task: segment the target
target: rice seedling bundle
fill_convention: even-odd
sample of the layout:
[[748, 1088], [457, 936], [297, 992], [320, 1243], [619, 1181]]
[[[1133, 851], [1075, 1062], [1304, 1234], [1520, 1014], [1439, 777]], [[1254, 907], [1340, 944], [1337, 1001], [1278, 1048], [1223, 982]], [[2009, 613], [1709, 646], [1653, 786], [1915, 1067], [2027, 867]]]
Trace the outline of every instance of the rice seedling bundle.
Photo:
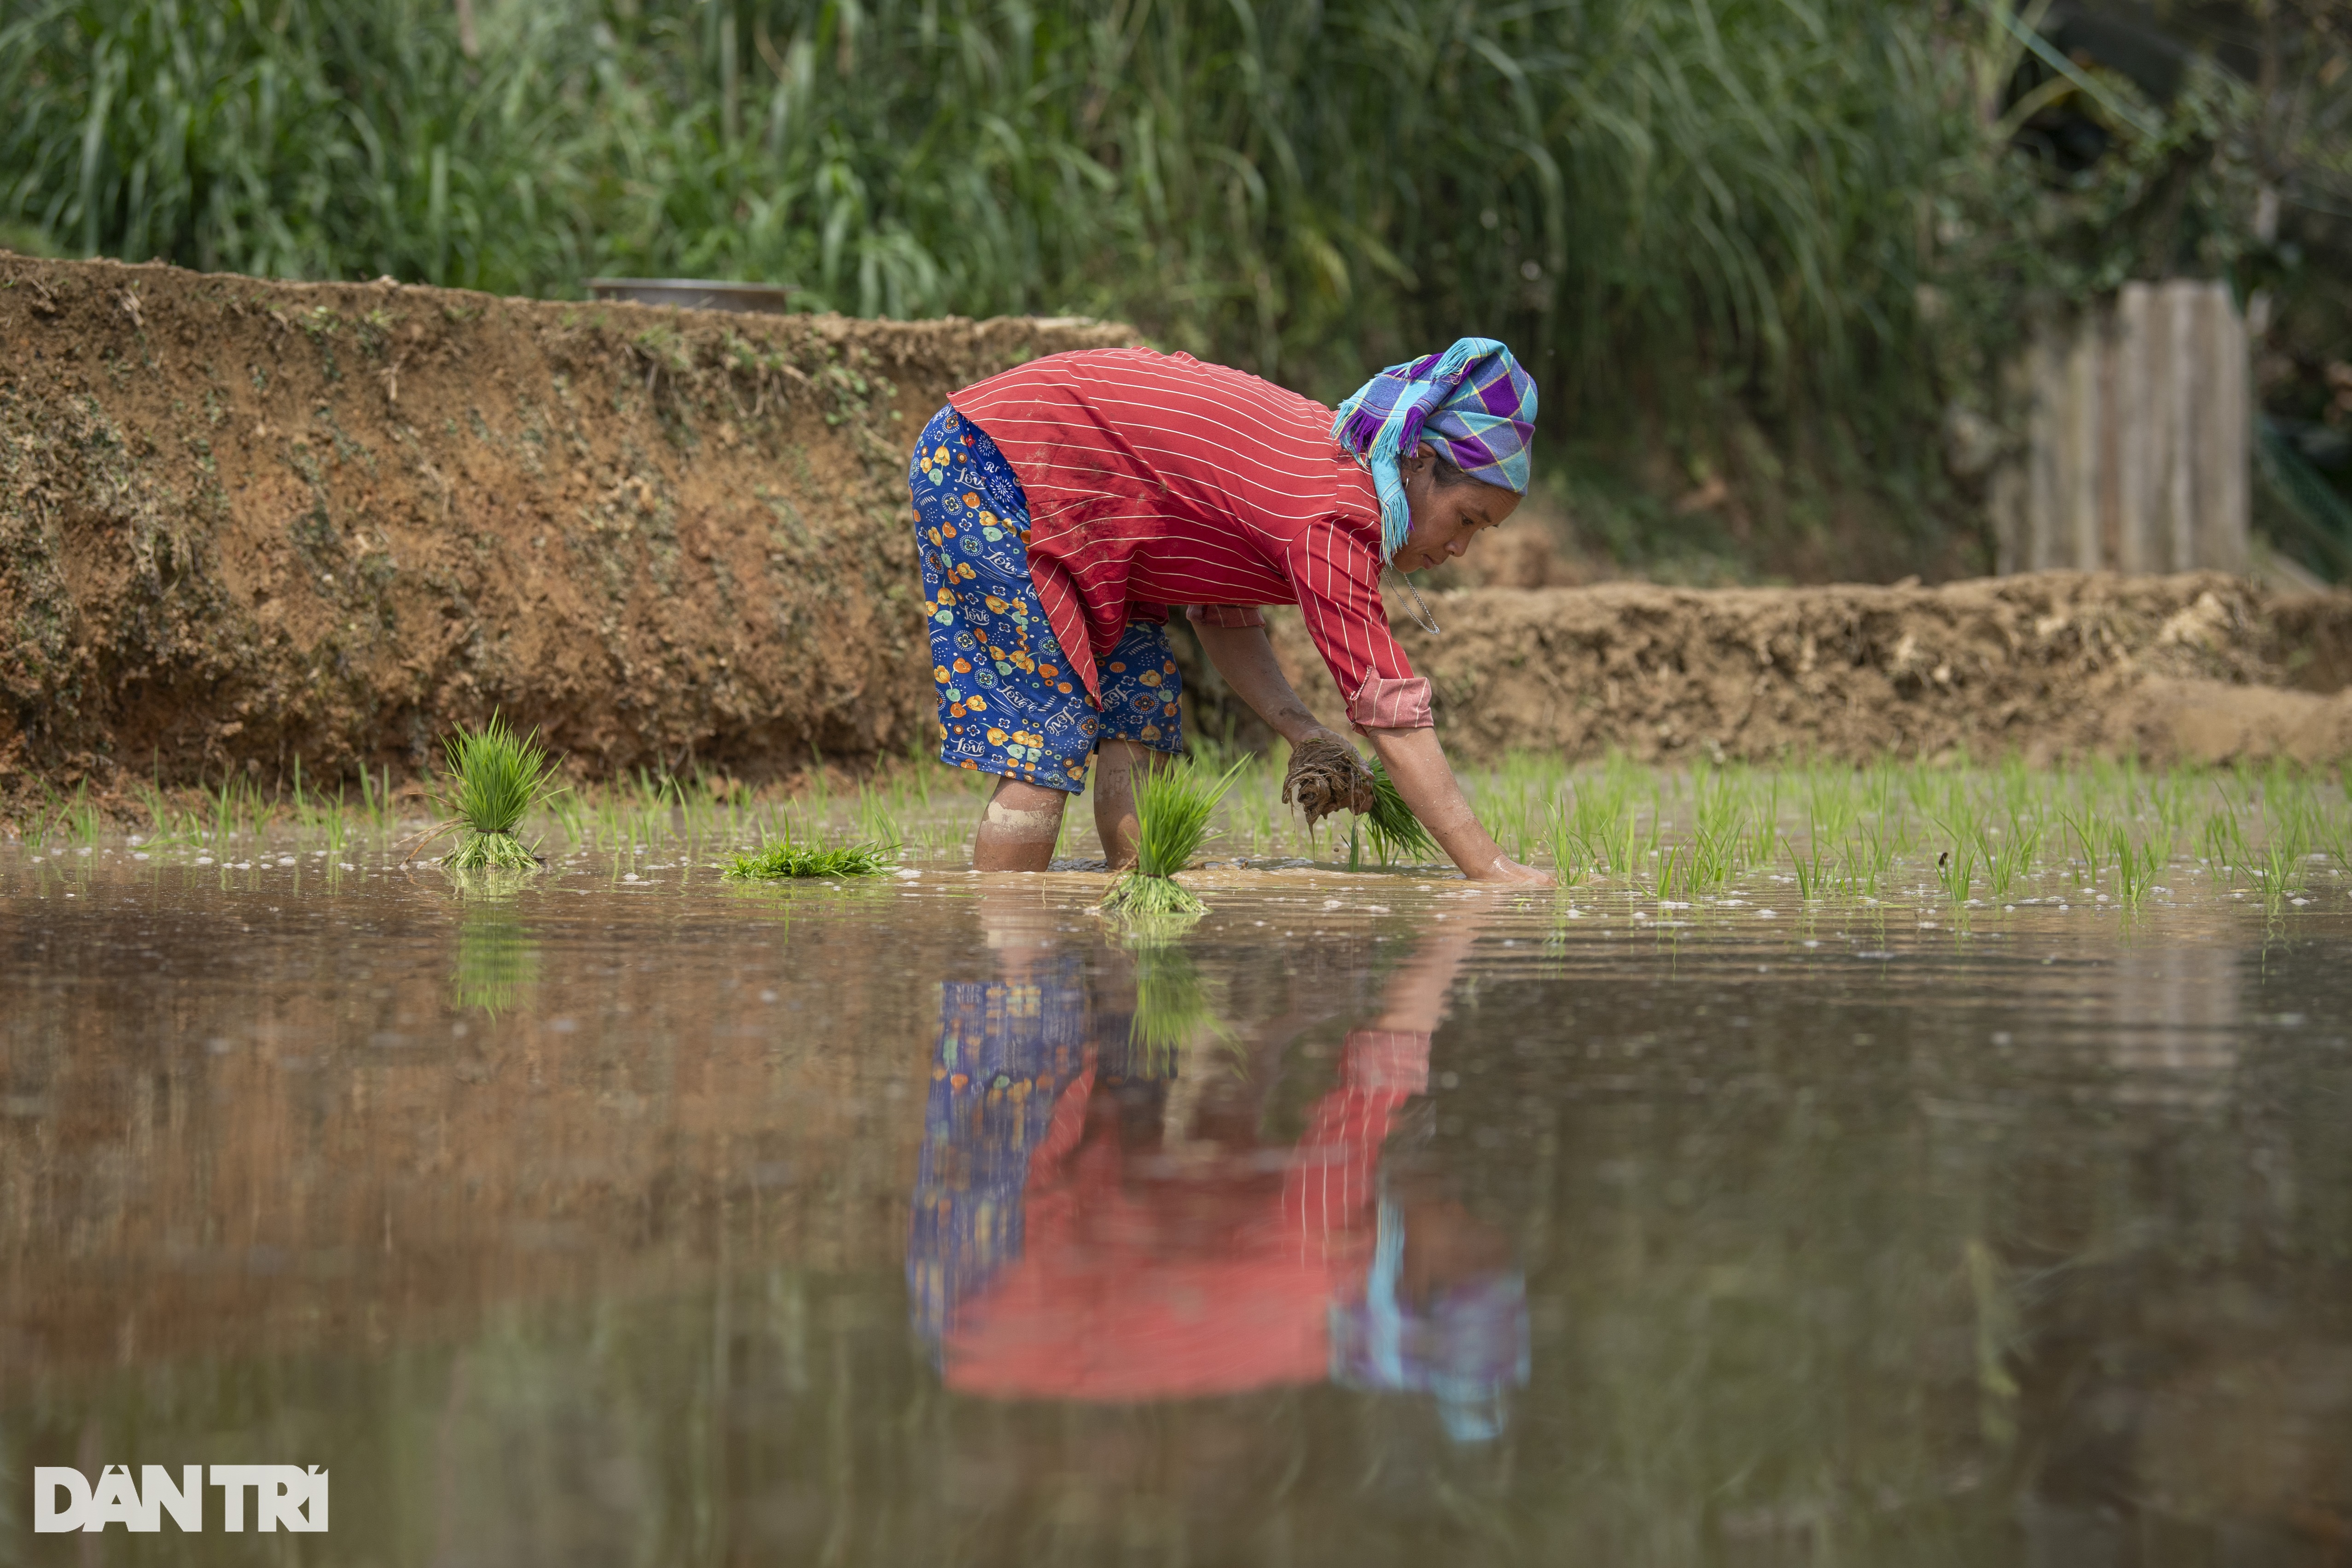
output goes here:
[[1365, 835], [1384, 863], [1393, 862], [1416, 863], [1436, 858], [1440, 847], [1407, 805], [1383, 763], [1377, 760], [1371, 764], [1372, 806], [1361, 818]]
[[792, 879], [842, 879], [879, 876], [889, 868], [892, 847], [870, 842], [831, 847], [795, 839], [788, 826], [784, 835], [768, 839], [757, 850], [738, 852], [722, 874], [724, 879], [742, 881], [770, 881]]
[[1244, 765], [1239, 762], [1216, 777], [1189, 761], [1150, 770], [1136, 781], [1135, 800], [1139, 827], [1138, 865], [1115, 883], [1098, 907], [1107, 913], [1130, 917], [1159, 918], [1203, 912], [1205, 904], [1172, 879], [1190, 861], [1208, 835], [1211, 816]]
[[537, 868], [541, 858], [518, 837], [526, 816], [554, 792], [555, 762], [538, 742], [538, 732], [520, 735], [496, 711], [478, 731], [461, 726], [445, 743], [445, 763], [438, 800], [451, 819], [433, 830], [432, 836], [455, 830], [458, 843], [442, 863], [450, 871]]

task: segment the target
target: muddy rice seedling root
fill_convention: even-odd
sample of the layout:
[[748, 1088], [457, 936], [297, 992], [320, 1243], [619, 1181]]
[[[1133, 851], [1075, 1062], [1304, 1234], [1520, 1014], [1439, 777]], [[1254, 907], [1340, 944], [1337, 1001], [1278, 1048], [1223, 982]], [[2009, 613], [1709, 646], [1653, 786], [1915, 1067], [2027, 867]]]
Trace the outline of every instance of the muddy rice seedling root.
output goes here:
[[1293, 748], [1282, 785], [1281, 801], [1304, 812], [1310, 828], [1324, 817], [1343, 809], [1365, 816], [1373, 815], [1377, 805], [1377, 788], [1372, 773], [1351, 746], [1333, 736], [1319, 734]]

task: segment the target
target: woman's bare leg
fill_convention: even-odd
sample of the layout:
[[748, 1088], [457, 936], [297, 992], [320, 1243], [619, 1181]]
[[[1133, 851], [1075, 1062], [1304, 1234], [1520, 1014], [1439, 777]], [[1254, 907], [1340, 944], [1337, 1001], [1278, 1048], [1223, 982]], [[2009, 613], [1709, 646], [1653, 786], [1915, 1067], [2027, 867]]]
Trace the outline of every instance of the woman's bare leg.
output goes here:
[[1066, 798], [1065, 792], [1002, 776], [986, 806], [973, 843], [972, 864], [975, 871], [1042, 871], [1049, 869]]
[[1131, 868], [1137, 861], [1140, 828], [1134, 806], [1134, 780], [1136, 768], [1155, 769], [1169, 764], [1171, 756], [1133, 742], [1108, 738], [1098, 742], [1096, 760], [1094, 810], [1097, 830], [1111, 870]]

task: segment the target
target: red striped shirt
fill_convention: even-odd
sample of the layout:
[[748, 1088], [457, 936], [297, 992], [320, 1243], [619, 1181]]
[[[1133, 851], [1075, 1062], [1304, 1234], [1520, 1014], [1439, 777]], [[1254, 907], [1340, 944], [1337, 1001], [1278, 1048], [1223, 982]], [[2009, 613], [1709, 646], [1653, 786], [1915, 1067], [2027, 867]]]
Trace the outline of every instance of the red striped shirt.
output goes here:
[[1253, 605], [1296, 603], [1359, 727], [1416, 728], [1431, 723], [1429, 689], [1391, 637], [1379, 588], [1380, 504], [1370, 474], [1330, 438], [1332, 410], [1240, 371], [1139, 348], [1052, 354], [961, 390], [950, 403], [993, 439], [1021, 480], [1030, 506], [1030, 570], [1056, 638], [1091, 692], [1100, 696], [1095, 659], [1113, 649], [1131, 618], [1162, 616], [1168, 605], [1193, 605], [1192, 618], [1224, 626], [1263, 624]]

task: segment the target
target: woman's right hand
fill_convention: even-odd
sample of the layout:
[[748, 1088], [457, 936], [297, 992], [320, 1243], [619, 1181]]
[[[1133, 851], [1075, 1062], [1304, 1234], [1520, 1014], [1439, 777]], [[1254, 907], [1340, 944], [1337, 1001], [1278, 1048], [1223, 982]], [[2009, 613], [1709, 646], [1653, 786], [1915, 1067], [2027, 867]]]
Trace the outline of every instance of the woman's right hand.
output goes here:
[[1532, 887], [1551, 887], [1557, 885], [1556, 878], [1550, 873], [1513, 860], [1507, 855], [1497, 854], [1490, 865], [1481, 873], [1466, 873], [1472, 881], [1501, 885], [1521, 885]]
[[1423, 727], [1405, 730], [1367, 728], [1366, 733], [1385, 763], [1402, 798], [1470, 881], [1502, 885], [1549, 886], [1554, 880], [1546, 873], [1511, 860], [1480, 823], [1446, 762], [1433, 728]]

